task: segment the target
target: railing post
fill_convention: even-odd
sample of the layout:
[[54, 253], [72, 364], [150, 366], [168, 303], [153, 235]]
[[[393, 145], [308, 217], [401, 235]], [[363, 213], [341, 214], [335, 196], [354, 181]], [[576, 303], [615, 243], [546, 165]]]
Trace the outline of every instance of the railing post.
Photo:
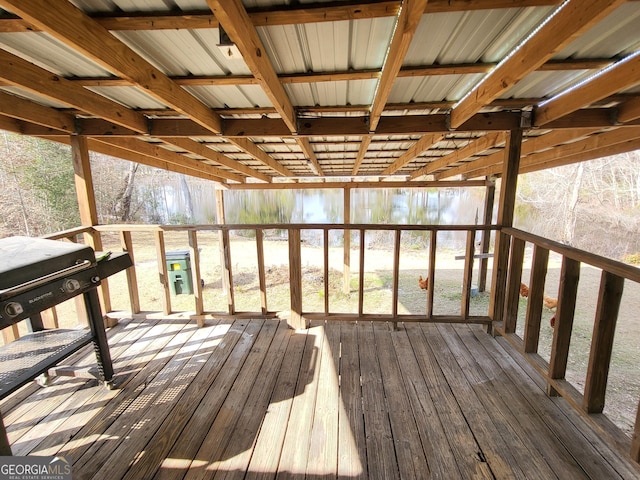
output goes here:
[[166, 316], [171, 313], [171, 303], [168, 274], [166, 263], [165, 246], [164, 235], [163, 231], [159, 230], [154, 232], [155, 238], [157, 262], [158, 266], [159, 280], [163, 290], [162, 300], [163, 308], [163, 312]]
[[606, 388], [613, 346], [614, 335], [625, 279], [603, 270], [601, 277], [600, 287], [596, 311], [586, 380], [583, 401], [583, 407], [587, 413], [602, 413], [605, 403]]
[[295, 329], [306, 329], [309, 325], [302, 314], [302, 281], [301, 262], [300, 231], [297, 227], [288, 229], [289, 263], [291, 315], [289, 326]]
[[427, 304], [426, 308], [427, 318], [431, 319], [433, 318], [434, 298], [435, 272], [436, 253], [437, 245], [437, 230], [432, 229], [430, 232], [429, 263], [429, 272], [427, 281], [428, 285], [427, 296]]
[[[351, 239], [351, 231], [345, 228], [343, 236], [343, 293], [348, 294], [350, 290], [350, 261]], [[350, 194], [351, 190], [348, 188], [344, 188], [343, 211], [343, 221], [345, 226], [351, 223], [350, 220]]]
[[468, 230], [467, 235], [465, 263], [463, 281], [463, 286], [461, 306], [461, 316], [465, 319], [469, 317], [470, 299], [473, 269], [475, 249], [475, 240], [476, 230]]
[[[394, 243], [393, 269], [392, 280], [392, 316], [395, 320], [398, 314], [399, 286], [399, 267], [400, 255], [401, 229], [395, 230]], [[397, 330], [397, 322], [393, 321], [393, 326], [394, 330]]]
[[221, 230], [220, 238], [221, 242], [222, 268], [223, 279], [222, 277], [223, 292], [227, 293], [228, 310], [229, 314], [235, 314], [235, 304], [233, 288], [233, 281], [231, 259], [230, 239], [229, 230], [225, 228]]
[[[491, 225], [492, 219], [495, 195], [495, 181], [491, 180], [487, 177], [487, 181], [490, 182], [486, 187], [485, 206], [483, 222], [485, 226]], [[486, 289], [486, 284], [488, 265], [488, 258], [480, 258], [479, 267], [479, 275], [478, 286], [479, 292], [484, 292]], [[481, 253], [486, 255], [489, 251], [491, 232], [492, 231], [484, 229], [481, 234]]]
[[127, 252], [131, 259], [133, 266], [126, 269], [126, 274], [131, 311], [132, 315], [141, 312], [139, 297], [139, 293], [135, 267], [135, 262], [131, 232], [122, 230], [120, 233], [121, 248], [123, 252]]
[[[513, 224], [513, 220], [522, 140], [522, 129], [510, 130], [505, 147], [506, 156], [503, 163], [499, 205], [497, 222], [500, 227], [509, 227]], [[499, 230], [496, 235], [491, 298], [489, 309], [489, 315], [494, 322], [500, 322], [504, 313], [505, 291], [507, 276], [507, 269], [510, 245], [510, 237]]]
[[503, 329], [505, 334], [515, 333], [516, 329], [519, 303], [519, 297], [522, 273], [525, 245], [525, 241], [514, 237], [511, 243], [511, 248], [508, 272], [505, 309], [503, 317]]
[[639, 400], [636, 414], [636, 418], [635, 423], [634, 432], [632, 436], [631, 449], [630, 454], [632, 459], [640, 463], [640, 400]]
[[361, 316], [363, 315], [364, 294], [364, 279], [365, 257], [365, 237], [366, 231], [363, 229], [359, 229], [359, 245], [360, 243], [359, 252], [359, 266], [358, 305], [358, 315]]
[[527, 309], [524, 334], [524, 353], [537, 353], [539, 341], [541, 322], [544, 289], [548, 265], [549, 251], [548, 249], [535, 245], [533, 250], [532, 267], [529, 283], [529, 295], [527, 305]]
[[[577, 291], [580, 274], [580, 262], [569, 258], [565, 256], [562, 263], [558, 301], [556, 312], [556, 319], [549, 364], [549, 378], [554, 379], [564, 379], [566, 371], [570, 343], [575, 310]], [[557, 396], [558, 392], [549, 384], [547, 390], [548, 395], [553, 396]]]
[[266, 283], [266, 279], [264, 259], [264, 242], [263, 244], [264, 233], [262, 229], [256, 229], [256, 243], [258, 267], [258, 274], [262, 314], [266, 315], [268, 311], [267, 304]]
[[[195, 311], [195, 315], [202, 316], [204, 312], [204, 307], [200, 267], [200, 256], [198, 247], [197, 234], [196, 230], [188, 230], [188, 236], [189, 246], [192, 268], [191, 275], [192, 273], [192, 284], [194, 288]], [[204, 320], [200, 317], [197, 321], [200, 327], [204, 327]]]

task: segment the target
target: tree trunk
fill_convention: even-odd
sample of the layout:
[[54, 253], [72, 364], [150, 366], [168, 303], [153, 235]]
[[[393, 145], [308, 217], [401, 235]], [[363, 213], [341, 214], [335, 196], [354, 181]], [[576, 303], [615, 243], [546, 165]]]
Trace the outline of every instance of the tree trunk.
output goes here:
[[128, 175], [126, 176], [124, 186], [120, 194], [117, 198], [114, 209], [118, 218], [122, 221], [127, 221], [131, 219], [131, 202], [134, 189], [134, 184], [135, 174], [139, 166], [137, 163], [131, 163]]
[[194, 213], [192, 200], [187, 182], [186, 181], [186, 175], [180, 175], [180, 183], [185, 203], [185, 212], [187, 219], [191, 222], [194, 218]]
[[565, 212], [564, 231], [564, 242], [569, 245], [573, 244], [575, 233], [576, 219], [577, 217], [576, 212], [584, 171], [584, 164], [578, 163], [577, 170], [570, 198]]

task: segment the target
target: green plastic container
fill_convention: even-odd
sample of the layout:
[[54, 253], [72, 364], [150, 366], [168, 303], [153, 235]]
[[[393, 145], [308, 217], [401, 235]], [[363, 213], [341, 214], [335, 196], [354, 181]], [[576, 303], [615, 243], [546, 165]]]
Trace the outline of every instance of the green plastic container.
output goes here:
[[173, 295], [188, 294], [193, 294], [193, 288], [191, 268], [190, 257], [190, 251], [173, 251], [171, 252], [166, 252], [166, 263], [169, 279], [170, 288]]

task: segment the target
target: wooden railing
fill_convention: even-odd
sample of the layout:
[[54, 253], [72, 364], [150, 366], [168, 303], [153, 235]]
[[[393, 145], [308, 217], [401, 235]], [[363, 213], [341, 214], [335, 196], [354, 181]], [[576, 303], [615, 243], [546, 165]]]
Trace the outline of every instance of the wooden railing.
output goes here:
[[[287, 232], [289, 264], [289, 287], [292, 327], [305, 327], [310, 319], [345, 320], [374, 320], [396, 322], [444, 322], [485, 323], [515, 346], [546, 380], [548, 395], [561, 395], [575, 408], [592, 421], [609, 440], [631, 454], [633, 460], [640, 461], [640, 401], [632, 439], [628, 437], [605, 416], [598, 415], [604, 409], [609, 369], [611, 364], [614, 334], [625, 280], [640, 283], [640, 269], [512, 228], [499, 229], [510, 241], [505, 295], [492, 295], [492, 302], [504, 296], [504, 305], [493, 305], [502, 311], [502, 321], [493, 323], [490, 315], [474, 316], [469, 314], [474, 258], [485, 259], [490, 256], [487, 238], [497, 226], [420, 226], [412, 225], [322, 224], [309, 225], [279, 224], [275, 225], [210, 225], [188, 226], [111, 225], [71, 230], [48, 237], [75, 241], [78, 235], [118, 234], [121, 249], [130, 253], [135, 262], [135, 246], [132, 241], [132, 232], [144, 232], [152, 234], [154, 238], [163, 312], [167, 314], [173, 310], [166, 263], [165, 232], [187, 232], [192, 267], [195, 317], [201, 325], [208, 313], [217, 316], [273, 316], [277, 313], [268, 309], [268, 291], [265, 272], [264, 231], [278, 230]], [[580, 393], [566, 378], [581, 263], [602, 269], [584, 390]], [[329, 298], [329, 233], [334, 230], [341, 231], [350, 239], [350, 232], [359, 232], [357, 313], [332, 311]], [[459, 315], [434, 315], [434, 287], [439, 282], [436, 267], [437, 233], [446, 231], [466, 231], [466, 243]], [[425, 265], [415, 266], [427, 274], [432, 282], [427, 290], [424, 314], [402, 314], [398, 312], [401, 241], [403, 233], [413, 231], [429, 232], [429, 258]], [[391, 232], [393, 238], [392, 299], [391, 311], [387, 313], [367, 314], [364, 310], [364, 276], [366, 261], [365, 234], [378, 231]], [[234, 277], [230, 235], [232, 231], [251, 232], [255, 239], [260, 302], [254, 311], [237, 312], [234, 294]], [[200, 256], [197, 237], [201, 231], [215, 231], [219, 236], [223, 287], [226, 293], [228, 308], [226, 312], [205, 312], [200, 276]], [[320, 311], [305, 311], [302, 290], [301, 239], [304, 230], [320, 230], [323, 236], [324, 308]], [[538, 354], [543, 310], [543, 303], [550, 251], [562, 258], [553, 333], [548, 361]], [[528, 297], [522, 337], [517, 332], [519, 303], [526, 243], [532, 244], [531, 272], [528, 282]], [[131, 314], [140, 313], [140, 294], [135, 267], [126, 273]], [[483, 233], [480, 255], [475, 255], [476, 233]], [[349, 251], [345, 250], [344, 276], [349, 277], [350, 263]], [[479, 280], [486, 278], [486, 262], [480, 262]], [[108, 287], [102, 291], [108, 296]], [[145, 285], [145, 289], [158, 286]], [[104, 304], [110, 305], [108, 297]]]
[[[264, 232], [274, 230], [287, 231], [291, 324], [296, 327], [304, 327], [310, 319], [349, 320], [361, 319], [396, 322], [419, 321], [480, 323], [490, 324], [489, 315], [469, 315], [476, 233], [491, 232], [495, 227], [475, 226], [444, 226], [341, 224], [264, 224], [258, 225], [209, 225], [187, 226], [113, 225], [94, 227], [96, 231], [104, 233], [119, 233], [121, 248], [135, 258], [136, 253], [131, 234], [135, 232], [153, 233], [156, 249], [156, 260], [162, 293], [161, 297], [163, 312], [167, 314], [173, 311], [166, 264], [165, 232], [187, 232], [190, 252], [195, 316], [198, 320], [209, 314], [252, 317], [273, 316], [279, 313], [268, 309], [268, 290], [265, 277]], [[403, 314], [398, 312], [398, 294], [402, 233], [415, 232], [429, 232], [429, 261], [415, 268], [422, 268], [435, 285], [438, 281], [435, 265], [438, 232], [453, 231], [466, 232], [466, 247], [464, 256], [464, 276], [461, 292], [460, 314], [456, 315], [434, 315], [434, 287], [427, 290], [424, 314]], [[360, 241], [358, 264], [358, 290], [357, 313], [333, 311], [330, 304], [329, 285], [329, 235], [331, 231], [354, 232], [358, 232]], [[392, 249], [393, 260], [391, 289], [392, 299], [390, 312], [371, 314], [364, 311], [364, 275], [366, 263], [365, 235], [370, 232], [389, 231], [394, 238]], [[255, 248], [260, 295], [260, 303], [251, 311], [237, 311], [234, 295], [234, 273], [232, 268], [233, 262], [230, 245], [230, 232], [249, 233], [255, 240]], [[198, 245], [198, 233], [203, 231], [218, 231], [220, 245], [223, 287], [226, 294], [228, 307], [226, 312], [205, 311], [200, 280], [200, 253]], [[322, 231], [323, 243], [323, 257], [324, 310], [320, 311], [307, 310], [303, 302], [302, 285], [301, 240], [304, 231]], [[140, 298], [135, 270], [127, 275], [131, 309], [134, 314], [140, 312]], [[345, 260], [344, 274], [348, 276], [350, 272], [350, 262]], [[480, 277], [486, 276], [486, 271], [478, 273]], [[486, 262], [479, 265], [486, 270]]]
[[[504, 309], [503, 321], [494, 323], [493, 328], [513, 344], [547, 381], [549, 395], [561, 395], [576, 409], [586, 414], [598, 414], [604, 411], [608, 377], [611, 364], [616, 327], [625, 281], [640, 283], [640, 269], [512, 228], [503, 228], [501, 232], [509, 236], [511, 242]], [[602, 270], [598, 294], [583, 394], [566, 379], [576, 307], [581, 264], [585, 264]], [[545, 286], [550, 251], [562, 256], [559, 283], [555, 313], [550, 355], [548, 362], [538, 353]], [[630, 453], [633, 459], [640, 462], [640, 401], [631, 444], [627, 437], [605, 417], [600, 415], [586, 415], [612, 441]], [[528, 284], [528, 298], [523, 337], [516, 333], [525, 248], [526, 241], [534, 245]]]

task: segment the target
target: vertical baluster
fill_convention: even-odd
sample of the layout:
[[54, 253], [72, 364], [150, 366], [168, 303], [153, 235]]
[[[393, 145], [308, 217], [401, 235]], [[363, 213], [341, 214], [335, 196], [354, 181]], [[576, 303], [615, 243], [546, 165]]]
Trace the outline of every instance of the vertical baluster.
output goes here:
[[[400, 252], [401, 230], [395, 230], [394, 243], [393, 265], [392, 282], [392, 318], [397, 318], [398, 313], [399, 269]], [[393, 327], [395, 331], [397, 328], [397, 322], [393, 321]]]
[[[188, 237], [190, 252], [192, 271], [191, 270], [192, 278], [192, 284], [194, 288], [195, 314], [198, 316], [202, 316], [204, 312], [203, 297], [202, 286], [201, 282], [200, 257], [197, 238], [197, 230], [192, 229], [188, 231]], [[198, 318], [198, 324], [200, 327], [204, 326], [204, 319]]]
[[[549, 377], [552, 379], [564, 379], [566, 371], [568, 356], [575, 310], [577, 291], [580, 274], [580, 262], [567, 257], [563, 257], [561, 272], [558, 303], [556, 314], [556, 320], [549, 365]], [[557, 396], [557, 391], [549, 384], [546, 392], [552, 396]]]
[[524, 352], [529, 353], [537, 353], [540, 333], [543, 302], [543, 295], [546, 278], [549, 254], [549, 250], [545, 248], [535, 245], [533, 250], [532, 267], [529, 283], [529, 295], [527, 303], [527, 310], [525, 323], [524, 340]]
[[461, 317], [467, 319], [469, 316], [470, 300], [473, 270], [475, 249], [475, 244], [474, 246], [476, 230], [471, 230], [467, 232], [465, 260], [461, 306]]
[[436, 253], [437, 245], [437, 230], [434, 229], [430, 231], [429, 265], [429, 270], [427, 282], [428, 283], [427, 298], [427, 318], [431, 319], [433, 318], [434, 298], [435, 272]]
[[291, 313], [290, 326], [295, 329], [299, 329], [308, 328], [308, 321], [305, 320], [302, 314], [302, 286], [300, 236], [300, 230], [296, 228], [290, 228], [288, 231], [289, 253], [290, 297], [291, 295]]
[[359, 268], [359, 276], [358, 299], [358, 315], [361, 316], [363, 315], [364, 288], [364, 277], [365, 255], [365, 229], [360, 229], [360, 237]]
[[225, 228], [221, 229], [222, 251], [222, 259], [223, 279], [222, 277], [223, 288], [227, 295], [228, 309], [229, 314], [235, 314], [235, 304], [233, 288], [233, 278], [231, 258], [230, 239], [229, 230]]
[[506, 296], [505, 297], [505, 309], [503, 317], [503, 326], [505, 334], [515, 333], [516, 329], [519, 303], [519, 296], [521, 281], [524, 255], [525, 245], [525, 241], [514, 237], [511, 243], [511, 248], [508, 271]]
[[635, 423], [634, 432], [632, 436], [631, 449], [630, 454], [632, 459], [640, 463], [640, 400], [638, 404]]
[[604, 407], [607, 382], [612, 353], [614, 336], [625, 279], [604, 270], [602, 273], [594, 323], [588, 368], [583, 400], [583, 408], [589, 413], [601, 413]]
[[327, 316], [329, 312], [329, 289], [330, 285], [329, 272], [329, 230], [325, 228], [323, 232], [324, 237], [323, 241], [324, 251], [324, 312]]
[[163, 290], [162, 299], [163, 312], [166, 316], [172, 312], [168, 274], [166, 263], [165, 246], [164, 234], [163, 231], [159, 230], [154, 232], [155, 239], [157, 263], [158, 268], [159, 280]]
[[264, 251], [264, 241], [263, 243], [264, 233], [262, 229], [255, 229], [256, 239], [257, 257], [258, 265], [258, 273], [260, 294], [261, 306], [262, 315], [266, 315], [268, 311], [267, 302], [266, 281]]
[[133, 266], [126, 269], [126, 274], [131, 312], [133, 314], [139, 313], [141, 311], [137, 278], [135, 267], [135, 262], [133, 245], [132, 241], [131, 232], [122, 230], [120, 233], [121, 250], [129, 254]]

